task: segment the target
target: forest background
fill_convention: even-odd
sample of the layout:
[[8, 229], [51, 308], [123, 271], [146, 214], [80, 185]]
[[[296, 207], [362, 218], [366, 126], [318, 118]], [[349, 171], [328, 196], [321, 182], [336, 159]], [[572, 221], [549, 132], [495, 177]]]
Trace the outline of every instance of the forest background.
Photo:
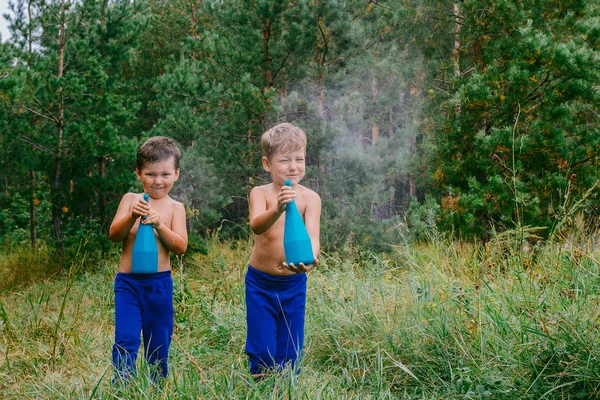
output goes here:
[[[591, 0], [553, 1], [434, 1], [422, 0], [300, 1], [202, 1], [14, 0], [3, 20], [12, 35], [0, 44], [0, 240], [3, 268], [2, 290], [9, 291], [46, 277], [89, 270], [104, 260], [114, 260], [119, 248], [108, 240], [106, 233], [122, 194], [142, 189], [134, 174], [136, 148], [149, 136], [162, 134], [178, 140], [183, 153], [180, 178], [171, 194], [186, 206], [190, 238], [189, 257], [210, 255], [219, 241], [240, 244], [249, 239], [247, 194], [253, 186], [269, 182], [261, 167], [260, 134], [282, 120], [296, 124], [308, 133], [306, 185], [319, 193], [323, 201], [322, 242], [324, 255], [372, 252], [377, 260], [386, 259], [405, 246], [470, 244], [486, 251], [482, 259], [489, 259], [489, 243], [510, 243], [493, 257], [528, 251], [526, 267], [537, 263], [547, 246], [572, 242], [591, 245], [591, 270], [596, 271], [600, 178], [600, 5]], [[502, 275], [513, 266], [524, 269], [520, 256], [501, 268]], [[10, 316], [4, 311], [2, 333], [9, 335]], [[586, 390], [597, 391], [586, 377]]]
[[580, 212], [588, 228], [598, 228], [599, 131], [598, 5], [590, 1], [410, 2], [402, 1], [286, 2], [39, 1], [13, 1], [7, 21], [13, 35], [1, 46], [0, 243], [45, 242], [61, 253], [85, 243], [90, 249], [108, 250], [107, 229], [123, 192], [140, 190], [133, 171], [136, 147], [151, 134], [174, 137], [183, 149], [182, 175], [173, 196], [185, 204], [194, 243], [218, 227], [226, 237], [246, 236], [249, 188], [269, 180], [260, 165], [260, 134], [282, 120], [300, 125], [309, 135], [307, 184], [323, 198], [323, 243], [331, 247], [350, 241], [378, 250], [398, 241], [399, 232], [418, 238], [433, 225], [460, 238], [490, 238], [490, 233], [520, 226], [542, 227], [545, 238]]

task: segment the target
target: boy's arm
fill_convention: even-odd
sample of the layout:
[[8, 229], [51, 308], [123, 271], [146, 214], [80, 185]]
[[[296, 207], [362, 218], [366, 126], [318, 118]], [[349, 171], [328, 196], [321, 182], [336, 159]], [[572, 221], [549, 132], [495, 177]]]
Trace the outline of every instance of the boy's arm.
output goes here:
[[134, 193], [127, 193], [122, 198], [110, 227], [108, 236], [111, 241], [116, 242], [124, 240], [140, 215], [134, 216], [131, 205], [136, 196]]
[[157, 223], [153, 223], [154, 228], [155, 228], [161, 240], [169, 250], [177, 255], [181, 255], [185, 253], [188, 243], [185, 208], [181, 203], [175, 201], [171, 227], [170, 229], [164, 222], [159, 220]]
[[249, 199], [250, 215], [250, 228], [257, 236], [267, 231], [279, 218], [285, 210], [285, 205], [290, 202], [295, 196], [295, 191], [284, 185], [278, 195], [278, 203], [267, 210], [267, 203], [265, 195], [260, 188], [255, 188], [251, 190]]

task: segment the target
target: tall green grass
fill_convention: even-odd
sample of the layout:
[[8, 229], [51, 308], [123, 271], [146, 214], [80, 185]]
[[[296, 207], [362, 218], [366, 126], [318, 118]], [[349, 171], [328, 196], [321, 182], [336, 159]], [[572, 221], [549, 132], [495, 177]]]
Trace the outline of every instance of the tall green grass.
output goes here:
[[[139, 377], [126, 387], [111, 386], [110, 354], [114, 331], [112, 286], [118, 260], [113, 257], [93, 269], [83, 267], [83, 256], [61, 275], [4, 288], [0, 293], [0, 398], [107, 399], [133, 398], [148, 399], [441, 399], [528, 399], [597, 398], [600, 381], [599, 345], [600, 253], [594, 241], [580, 242], [543, 243], [535, 240], [535, 231], [498, 234], [490, 243], [478, 245], [445, 240], [440, 236], [427, 245], [397, 245], [390, 254], [376, 254], [352, 247], [321, 255], [320, 266], [309, 274], [305, 354], [300, 375], [288, 373], [256, 382], [247, 374], [245, 348], [244, 274], [251, 247], [249, 242], [224, 243], [214, 239], [208, 243], [208, 253], [174, 260], [175, 335], [171, 349], [169, 378], [163, 388], [153, 387], [148, 369], [141, 361]], [[7, 270], [11, 257], [2, 257], [2, 270]], [[47, 262], [32, 255], [30, 263]]]

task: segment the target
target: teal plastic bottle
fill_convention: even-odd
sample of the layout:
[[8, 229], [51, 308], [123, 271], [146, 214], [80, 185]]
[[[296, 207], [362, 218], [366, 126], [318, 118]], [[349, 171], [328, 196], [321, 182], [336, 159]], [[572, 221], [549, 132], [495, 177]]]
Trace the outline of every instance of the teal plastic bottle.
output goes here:
[[[287, 264], [293, 263], [297, 267], [301, 262], [307, 266], [315, 261], [310, 237], [308, 233], [301, 215], [294, 200], [286, 205], [286, 210], [284, 232], [284, 238], [283, 242], [286, 260]], [[284, 184], [291, 187], [292, 185], [290, 180], [286, 180]]]
[[[153, 226], [150, 224], [142, 224], [140, 221], [132, 252], [132, 273], [146, 274], [158, 272], [158, 250]], [[149, 195], [145, 193], [144, 198], [145, 201], [149, 201]], [[141, 218], [144, 219], [148, 217], [144, 216]]]

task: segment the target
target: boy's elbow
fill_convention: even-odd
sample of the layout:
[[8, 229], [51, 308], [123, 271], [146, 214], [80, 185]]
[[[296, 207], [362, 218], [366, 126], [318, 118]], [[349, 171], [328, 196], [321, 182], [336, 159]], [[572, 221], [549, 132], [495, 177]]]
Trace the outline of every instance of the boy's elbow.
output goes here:
[[119, 242], [123, 240], [116, 232], [110, 231], [109, 230], [108, 238], [114, 243], [115, 243]]
[[171, 251], [178, 256], [182, 255], [186, 252], [188, 244], [188, 242], [189, 241], [181, 239], [183, 240], [176, 240], [173, 246], [172, 247]]
[[182, 246], [178, 246], [175, 250], [174, 248], [173, 253], [177, 255], [177, 256], [181, 256], [182, 255], [186, 252], [187, 248], [187, 244], [186, 244]]
[[256, 235], [259, 235], [263, 233], [264, 231], [260, 229], [260, 225], [256, 223], [252, 223], [251, 221], [250, 226], [250, 228], [252, 232]]

